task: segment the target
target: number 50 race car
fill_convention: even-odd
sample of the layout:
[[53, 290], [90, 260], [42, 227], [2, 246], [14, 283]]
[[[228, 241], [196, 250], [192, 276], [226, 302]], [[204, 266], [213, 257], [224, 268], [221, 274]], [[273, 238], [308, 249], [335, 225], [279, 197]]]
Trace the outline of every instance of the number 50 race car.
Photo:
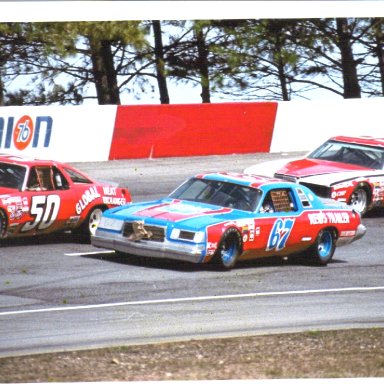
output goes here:
[[336, 246], [350, 243], [362, 237], [366, 231], [359, 214], [345, 204], [329, 199], [327, 204], [307, 188], [298, 184], [250, 175], [222, 173], [198, 175], [188, 180], [167, 197], [158, 201], [138, 203], [105, 211], [94, 236], [90, 239], [94, 246], [114, 250], [119, 253], [189, 261], [195, 263], [215, 262], [227, 269], [233, 268], [237, 260], [271, 256], [285, 256], [297, 253], [302, 253], [315, 264], [325, 265], [331, 260]]
[[16, 237], [46, 234], [61, 230], [68, 230], [77, 231], [89, 235], [95, 232], [96, 227], [104, 210], [131, 202], [131, 197], [128, 190], [114, 185], [94, 181], [81, 172], [68, 165], [54, 161], [34, 160], [7, 155], [0, 155], [0, 240], [9, 237]]

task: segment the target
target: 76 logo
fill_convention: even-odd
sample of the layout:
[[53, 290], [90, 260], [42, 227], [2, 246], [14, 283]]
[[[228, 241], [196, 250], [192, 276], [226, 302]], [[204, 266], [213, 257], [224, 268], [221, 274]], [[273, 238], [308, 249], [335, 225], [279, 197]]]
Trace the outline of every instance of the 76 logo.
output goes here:
[[289, 237], [295, 221], [294, 219], [279, 219], [275, 221], [275, 222], [270, 233], [267, 248], [266, 250], [269, 251], [275, 249], [276, 251], [280, 251], [284, 248]]

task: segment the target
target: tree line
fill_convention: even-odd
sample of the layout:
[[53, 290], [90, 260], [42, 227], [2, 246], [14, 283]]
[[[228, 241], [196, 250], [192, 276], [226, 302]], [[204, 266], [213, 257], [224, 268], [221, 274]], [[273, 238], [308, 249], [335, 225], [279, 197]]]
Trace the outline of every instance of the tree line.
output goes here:
[[172, 102], [169, 92], [170, 81], [200, 88], [201, 103], [210, 103], [213, 95], [240, 101], [308, 99], [314, 91], [319, 90], [345, 98], [380, 97], [384, 96], [384, 43], [383, 18], [327, 18], [323, 19], [266, 19], [167, 21], [154, 20], [140, 21], [27, 23], [0, 23], [0, 106], [68, 104], [78, 105], [90, 98], [95, 98], [99, 104], [120, 104], [123, 93], [129, 93], [139, 100], [143, 93], [155, 93], [159, 95], [159, 103], [168, 104]]

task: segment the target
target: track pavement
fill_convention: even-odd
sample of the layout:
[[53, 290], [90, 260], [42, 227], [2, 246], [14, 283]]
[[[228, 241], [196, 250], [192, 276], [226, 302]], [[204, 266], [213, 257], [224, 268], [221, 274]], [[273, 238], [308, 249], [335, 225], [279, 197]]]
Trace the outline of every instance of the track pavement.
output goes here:
[[[0, 356], [6, 356], [127, 344], [139, 344], [174, 340], [249, 335], [307, 330], [384, 326], [384, 297], [382, 245], [383, 213], [378, 212], [363, 220], [368, 228], [366, 237], [355, 244], [337, 249], [333, 262], [324, 268], [306, 266], [278, 259], [261, 260], [241, 263], [233, 270], [224, 272], [215, 270], [209, 266], [193, 265], [171, 261], [118, 257], [113, 253], [94, 248], [90, 244], [80, 243], [68, 233], [42, 238], [8, 241], [0, 250], [1, 267], [0, 294]], [[135, 201], [156, 198], [167, 194], [188, 176], [205, 171], [239, 171], [254, 162], [281, 157], [281, 153], [242, 155], [113, 161], [105, 163], [79, 163], [75, 165], [94, 177], [120, 182], [128, 185]]]

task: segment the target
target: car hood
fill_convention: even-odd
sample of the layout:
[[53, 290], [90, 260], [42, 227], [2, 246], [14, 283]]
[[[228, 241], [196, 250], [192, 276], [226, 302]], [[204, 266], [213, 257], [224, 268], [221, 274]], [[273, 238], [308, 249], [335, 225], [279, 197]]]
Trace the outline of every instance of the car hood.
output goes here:
[[206, 226], [215, 224], [219, 222], [247, 217], [252, 212], [241, 211], [230, 208], [181, 200], [166, 198], [157, 201], [142, 203], [135, 203], [121, 207], [117, 207], [105, 212], [105, 216], [118, 218], [124, 220], [131, 221], [138, 221], [142, 220], [155, 225], [165, 225], [170, 224], [192, 229], [197, 230]]
[[298, 177], [309, 176], [323, 174], [344, 172], [348, 172], [365, 171], [366, 174], [367, 168], [356, 165], [336, 162], [323, 160], [305, 158], [300, 160], [292, 161], [288, 163], [279, 169], [276, 173], [290, 175]]

